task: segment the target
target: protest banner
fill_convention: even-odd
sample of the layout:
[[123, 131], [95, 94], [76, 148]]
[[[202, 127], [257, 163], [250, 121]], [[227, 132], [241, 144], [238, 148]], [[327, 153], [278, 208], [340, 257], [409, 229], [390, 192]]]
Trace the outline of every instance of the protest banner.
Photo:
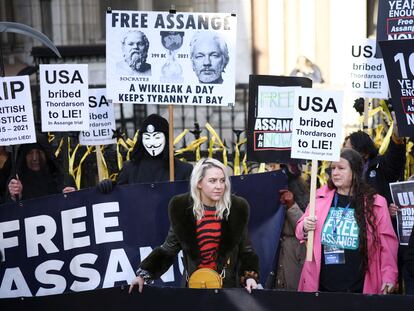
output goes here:
[[157, 12], [119, 11], [109, 11], [106, 17], [106, 49], [107, 99], [116, 103], [201, 105], [224, 106], [234, 105], [235, 99], [236, 15], [221, 13], [179, 13]]
[[[340, 157], [340, 145], [342, 141], [342, 118], [343, 92], [337, 91], [330, 91], [300, 88], [295, 91], [294, 112], [292, 131], [292, 143], [291, 158], [312, 159], [311, 173], [310, 196], [310, 217], [315, 217], [315, 212], [316, 180], [317, 174], [318, 160], [334, 161], [338, 161]], [[314, 231], [309, 231], [308, 236], [306, 261], [312, 261]]]
[[[173, 196], [188, 191], [188, 182], [118, 185], [111, 193], [103, 195], [96, 188], [83, 190], [66, 194], [61, 194], [0, 206], [0, 250], [2, 257], [0, 264], [0, 298], [31, 296], [40, 296], [82, 291], [125, 285], [133, 279], [139, 262], [149, 254], [153, 248], [162, 244], [169, 230], [168, 203]], [[280, 171], [232, 177], [232, 191], [247, 200], [251, 208], [250, 213], [249, 228], [251, 240], [260, 260], [260, 277], [263, 285], [271, 269], [284, 221], [284, 209], [280, 207], [279, 189], [286, 189], [287, 177]], [[178, 253], [176, 262], [155, 284], [160, 285], [179, 286], [183, 270], [181, 255]]]
[[12, 145], [33, 143], [36, 142], [35, 128], [34, 123], [29, 76], [17, 76], [15, 77], [0, 77], [0, 145]]
[[339, 91], [331, 91], [301, 88], [295, 91], [294, 112], [292, 131], [292, 158], [333, 161], [338, 161], [340, 152], [340, 145], [342, 141], [342, 120], [343, 92]]
[[[410, 0], [396, 0], [394, 1], [378, 1], [378, 8], [377, 27], [376, 36], [377, 42], [389, 40], [397, 40], [414, 39], [414, 2]], [[377, 58], [381, 58], [383, 51], [377, 48], [376, 55]]]
[[294, 89], [300, 87], [312, 87], [312, 80], [301, 77], [268, 76], [264, 75], [250, 75], [249, 84], [249, 99], [247, 137], [247, 159], [250, 161], [287, 163], [292, 160], [290, 159], [293, 111]]
[[411, 310], [414, 303], [414, 295], [365, 295], [357, 293], [325, 292], [308, 293], [289, 290], [252, 290], [252, 294], [247, 294], [246, 289], [242, 288], [200, 289], [190, 289], [169, 287], [145, 286], [141, 295], [135, 287], [130, 295], [127, 287], [108, 288], [79, 293], [73, 293], [43, 297], [36, 297], [1, 299], [2, 310], [25, 311], [33, 311], [56, 310], [63, 311], [82, 310], [92, 306], [91, 310], [101, 310], [110, 311], [129, 310], [133, 306], [140, 310], [166, 310], [170, 311], [191, 310], [203, 311], [220, 310], [247, 310], [262, 311], [275, 310], [279, 306], [285, 310], [304, 311], [322, 311], [331, 310], [335, 305], [335, 311], [364, 310], [386, 311], [395, 310]]
[[89, 89], [89, 131], [81, 131], [79, 134], [79, 141], [81, 145], [104, 145], [116, 143], [116, 139], [112, 137], [116, 127], [113, 103], [109, 103], [106, 99], [106, 89]]
[[382, 59], [375, 58], [376, 42], [372, 39], [366, 39], [353, 43], [350, 48], [349, 61], [349, 73], [346, 86], [347, 91], [357, 96], [368, 98], [375, 98], [388, 99], [388, 83], [384, 64]]
[[389, 184], [393, 202], [401, 209], [397, 213], [396, 220], [397, 218], [397, 230], [399, 241], [401, 245], [408, 245], [410, 237], [414, 224], [414, 181], [408, 181], [404, 182], [399, 182], [391, 183]]
[[85, 131], [89, 129], [88, 80], [88, 65], [78, 65], [55, 64], [51, 65], [40, 65], [40, 84], [42, 132], [53, 131], [61, 132], [76, 131]]
[[392, 105], [396, 115], [396, 119], [398, 126], [398, 134], [401, 136], [413, 136], [414, 122], [414, 91], [413, 87], [414, 83], [414, 40], [397, 40], [393, 41], [385, 41], [379, 42], [385, 65], [390, 89], [391, 93]]

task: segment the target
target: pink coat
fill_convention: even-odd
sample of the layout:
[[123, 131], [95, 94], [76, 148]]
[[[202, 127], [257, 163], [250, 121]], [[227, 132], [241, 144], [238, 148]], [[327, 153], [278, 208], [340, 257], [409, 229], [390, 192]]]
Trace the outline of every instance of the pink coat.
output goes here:
[[[381, 294], [381, 285], [386, 282], [396, 284], [398, 275], [397, 261], [398, 241], [393, 229], [386, 201], [382, 196], [376, 195], [374, 202], [375, 207], [374, 212], [376, 216], [375, 226], [377, 231], [379, 246], [373, 248], [373, 237], [368, 225], [368, 269], [365, 275], [363, 291], [364, 294]], [[335, 191], [324, 186], [317, 190], [316, 197], [315, 213], [317, 220], [313, 248], [313, 261], [306, 261], [303, 267], [298, 289], [299, 291], [312, 292], [318, 291], [319, 287], [319, 279], [321, 267], [321, 259], [322, 253], [321, 238], [322, 228], [329, 212]], [[306, 241], [303, 232], [303, 218], [309, 215], [309, 206], [304, 215], [298, 220], [296, 228], [296, 237], [302, 242]]]

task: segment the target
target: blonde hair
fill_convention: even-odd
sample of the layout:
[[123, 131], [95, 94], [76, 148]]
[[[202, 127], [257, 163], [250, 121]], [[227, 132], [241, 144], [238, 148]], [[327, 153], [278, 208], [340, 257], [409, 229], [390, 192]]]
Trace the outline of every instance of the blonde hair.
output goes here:
[[216, 217], [220, 219], [226, 218], [227, 219], [230, 213], [231, 199], [231, 186], [229, 176], [225, 166], [219, 161], [215, 159], [209, 158], [207, 159], [202, 159], [196, 163], [194, 167], [191, 175], [190, 184], [190, 192], [194, 203], [193, 206], [193, 212], [196, 219], [199, 220], [203, 217], [204, 213], [204, 206], [201, 200], [200, 188], [198, 190], [198, 185], [200, 181], [204, 178], [207, 170], [211, 168], [218, 168], [222, 170], [224, 175], [225, 181], [225, 188], [223, 196], [216, 204]]

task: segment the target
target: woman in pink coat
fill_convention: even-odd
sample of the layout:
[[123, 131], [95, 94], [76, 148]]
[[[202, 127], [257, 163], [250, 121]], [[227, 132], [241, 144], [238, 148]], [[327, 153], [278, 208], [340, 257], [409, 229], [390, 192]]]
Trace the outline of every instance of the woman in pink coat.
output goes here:
[[314, 231], [313, 260], [305, 262], [301, 275], [298, 291], [304, 291], [349, 292], [371, 294], [386, 294], [392, 292], [397, 281], [398, 272], [397, 267], [397, 256], [398, 242], [392, 226], [387, 206], [386, 200], [362, 180], [363, 168], [363, 162], [361, 156], [354, 150], [346, 148], [341, 150], [340, 161], [331, 163], [331, 176], [327, 185], [317, 190], [315, 210], [315, 218], [310, 218], [308, 208], [304, 215], [298, 220], [296, 230], [296, 237], [305, 243], [309, 231]]

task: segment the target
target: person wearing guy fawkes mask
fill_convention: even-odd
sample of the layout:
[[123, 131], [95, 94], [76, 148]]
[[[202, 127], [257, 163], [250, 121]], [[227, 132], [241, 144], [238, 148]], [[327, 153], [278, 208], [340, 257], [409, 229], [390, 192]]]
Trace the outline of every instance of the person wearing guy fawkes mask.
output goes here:
[[[156, 114], [152, 114], [145, 119], [142, 125], [135, 145], [131, 153], [131, 160], [126, 162], [119, 173], [116, 184], [148, 183], [157, 182], [169, 181], [169, 125], [167, 120]], [[178, 160], [174, 158], [174, 180], [189, 180], [192, 170], [192, 165]], [[107, 193], [111, 191], [114, 184], [111, 180], [103, 180], [98, 185], [98, 190], [103, 193]]]

